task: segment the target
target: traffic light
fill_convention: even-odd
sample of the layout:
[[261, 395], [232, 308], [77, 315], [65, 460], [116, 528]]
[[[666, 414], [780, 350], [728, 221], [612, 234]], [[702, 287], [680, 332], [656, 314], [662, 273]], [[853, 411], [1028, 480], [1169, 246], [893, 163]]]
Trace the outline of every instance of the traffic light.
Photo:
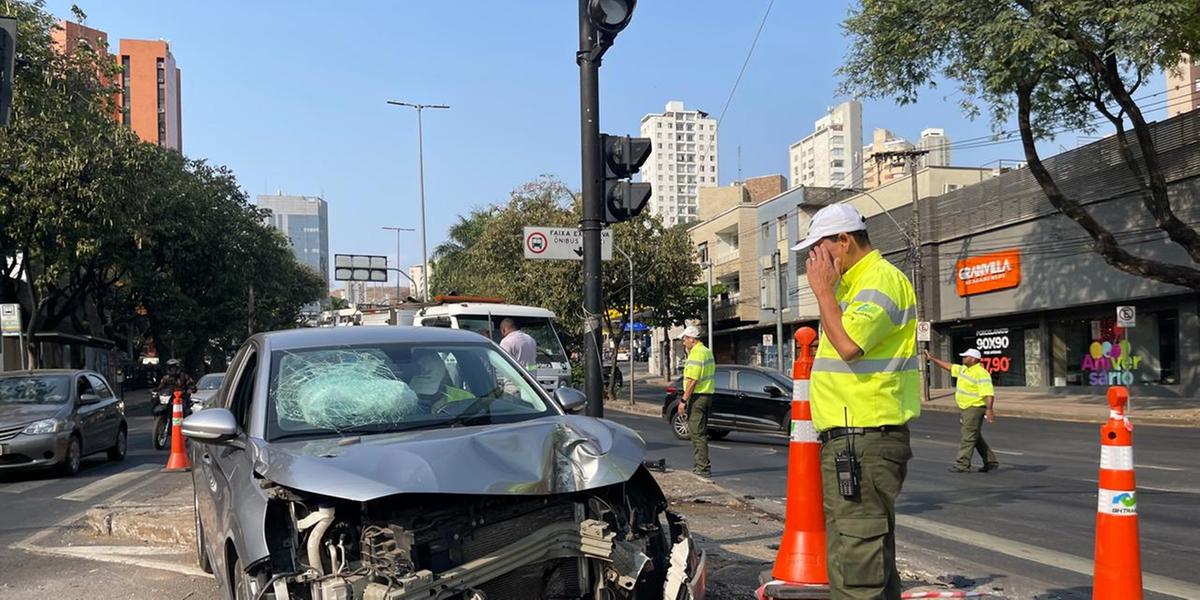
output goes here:
[[628, 181], [648, 159], [651, 153], [652, 143], [649, 138], [633, 138], [629, 136], [614, 136], [600, 134], [603, 160], [605, 167], [605, 192], [604, 196], [605, 222], [611, 224], [631, 219], [639, 214], [651, 196], [651, 184], [642, 182], [636, 183]]
[[0, 127], [8, 125], [11, 110], [16, 48], [17, 31], [15, 18], [11, 17], [0, 16]]

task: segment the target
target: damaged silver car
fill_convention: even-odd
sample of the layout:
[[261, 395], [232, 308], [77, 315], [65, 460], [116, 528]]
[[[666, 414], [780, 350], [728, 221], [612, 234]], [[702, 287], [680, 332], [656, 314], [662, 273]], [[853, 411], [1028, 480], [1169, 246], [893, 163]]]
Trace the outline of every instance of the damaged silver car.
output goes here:
[[470, 332], [437, 328], [363, 327], [287, 331], [252, 336], [240, 349], [211, 408], [188, 416], [182, 427], [191, 444], [199, 565], [215, 575], [227, 599], [387, 600], [703, 599], [706, 555], [693, 542], [684, 519], [671, 512], [660, 488], [642, 464], [645, 444], [635, 432], [613, 422], [573, 415], [585, 402], [579, 391], [561, 387], [552, 399], [511, 358], [490, 341]]

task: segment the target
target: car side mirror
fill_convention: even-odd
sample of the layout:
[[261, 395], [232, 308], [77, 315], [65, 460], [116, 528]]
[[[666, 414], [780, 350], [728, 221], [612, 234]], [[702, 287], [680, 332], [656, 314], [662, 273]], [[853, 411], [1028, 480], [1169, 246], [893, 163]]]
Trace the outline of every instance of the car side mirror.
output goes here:
[[586, 395], [582, 392], [573, 388], [565, 387], [558, 387], [554, 393], [556, 399], [566, 412], [570, 414], [577, 414], [583, 410], [587, 403]]
[[767, 385], [763, 387], [763, 391], [771, 397], [774, 398], [783, 397], [783, 392], [778, 386], [772, 385]]
[[80, 395], [79, 400], [80, 400], [80, 404], [85, 405], [97, 404], [101, 401], [100, 397], [93, 393], [86, 393]]
[[222, 444], [237, 438], [239, 431], [237, 420], [229, 410], [222, 408], [209, 408], [195, 413], [185, 418], [182, 424], [182, 432], [185, 437], [196, 442], [210, 444]]

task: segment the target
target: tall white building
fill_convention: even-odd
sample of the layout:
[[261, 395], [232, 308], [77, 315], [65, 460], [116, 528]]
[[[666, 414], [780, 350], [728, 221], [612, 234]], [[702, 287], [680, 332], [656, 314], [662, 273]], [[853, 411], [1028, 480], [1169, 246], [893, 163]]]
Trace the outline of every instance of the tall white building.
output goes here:
[[652, 193], [648, 209], [667, 226], [698, 221], [699, 203], [699, 188], [718, 186], [718, 142], [717, 121], [701, 110], [686, 110], [682, 101], [669, 101], [662, 114], [647, 114], [641, 121], [640, 136], [652, 140], [652, 154], [641, 170], [641, 181], [652, 183]]
[[950, 140], [946, 135], [944, 129], [938, 128], [927, 128], [921, 132], [920, 139], [916, 145], [917, 150], [925, 150], [929, 153], [920, 157], [918, 163], [923, 167], [950, 166], [951, 158]]
[[789, 170], [792, 187], [802, 186], [815, 187], [860, 187], [863, 179], [862, 166], [862, 147], [863, 141], [862, 118], [862, 104], [856, 101], [847, 101], [833, 108], [814, 124], [814, 132], [791, 145], [789, 151]]

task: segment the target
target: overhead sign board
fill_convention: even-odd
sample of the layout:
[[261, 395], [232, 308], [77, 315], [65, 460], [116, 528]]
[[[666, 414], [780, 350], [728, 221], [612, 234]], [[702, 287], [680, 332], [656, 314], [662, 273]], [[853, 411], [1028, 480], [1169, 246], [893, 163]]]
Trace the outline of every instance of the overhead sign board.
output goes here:
[[773, 334], [762, 334], [762, 345], [766, 346], [770, 346], [774, 345], [774, 338]]
[[1020, 260], [1020, 250], [1012, 249], [964, 259], [957, 261], [955, 269], [955, 277], [958, 295], [963, 297], [1005, 289], [1018, 287], [1021, 279]]
[[342, 281], [387, 282], [388, 276], [387, 257], [374, 255], [364, 255], [334, 254], [334, 280]]
[[[523, 251], [525, 259], [554, 260], [583, 260], [583, 234], [578, 228], [562, 227], [537, 227], [529, 226], [524, 228], [523, 239]], [[606, 229], [602, 231], [601, 246], [602, 260], [612, 260], [612, 232]]]
[[15, 303], [8, 304], [0, 304], [0, 331], [4, 334], [20, 334], [22, 329], [20, 313], [20, 305]]
[[1117, 306], [1117, 326], [1124, 328], [1132, 328], [1136, 326], [1136, 308], [1133, 306]]

